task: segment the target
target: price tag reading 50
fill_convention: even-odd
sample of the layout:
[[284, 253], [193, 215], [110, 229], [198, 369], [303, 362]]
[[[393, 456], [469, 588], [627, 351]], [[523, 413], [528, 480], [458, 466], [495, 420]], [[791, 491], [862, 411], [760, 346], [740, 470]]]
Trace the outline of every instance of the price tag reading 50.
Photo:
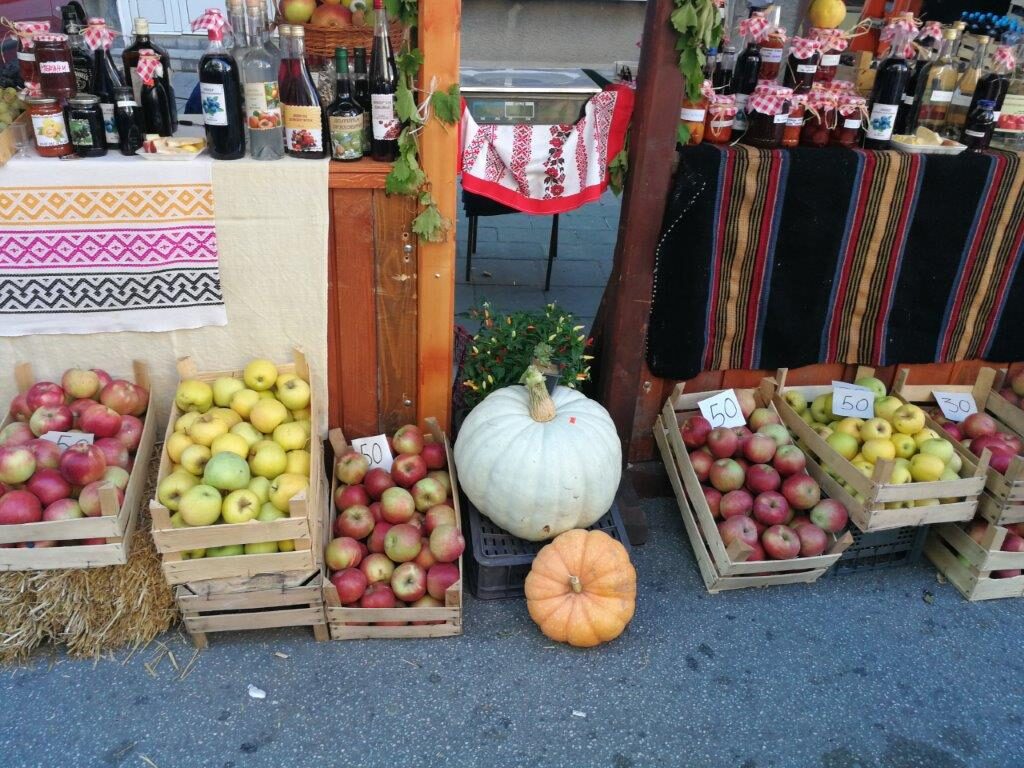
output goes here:
[[382, 434], [376, 436], [356, 439], [352, 440], [352, 448], [367, 458], [370, 470], [378, 467], [390, 472], [393, 462], [393, 456], [386, 435]]
[[933, 395], [944, 416], [952, 422], [962, 422], [970, 415], [978, 412], [977, 404], [971, 393], [945, 392], [933, 391]]
[[723, 427], [731, 428], [745, 425], [746, 421], [742, 413], [738, 399], [734, 390], [730, 389], [719, 393], [698, 403], [701, 413], [714, 428]]
[[833, 394], [832, 413], [838, 417], [852, 417], [864, 419], [874, 418], [874, 404], [875, 394], [873, 390], [844, 382], [833, 381]]

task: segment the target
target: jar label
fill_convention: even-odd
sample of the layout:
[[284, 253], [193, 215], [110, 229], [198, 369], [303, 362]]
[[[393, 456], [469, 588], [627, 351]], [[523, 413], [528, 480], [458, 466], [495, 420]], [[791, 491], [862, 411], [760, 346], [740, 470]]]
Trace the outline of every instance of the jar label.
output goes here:
[[72, 71], [70, 65], [67, 61], [59, 60], [52, 61], [40, 62], [39, 67], [40, 74], [51, 75], [69, 73]]
[[46, 147], [58, 147], [68, 145], [69, 141], [63, 115], [59, 113], [48, 115], [32, 115], [31, 119], [37, 146], [41, 148]]
[[774, 124], [788, 124], [789, 118], [789, 114], [784, 112], [773, 116], [773, 120]]
[[931, 95], [930, 100], [931, 103], [950, 103], [953, 98], [953, 91], [934, 90]]
[[135, 100], [122, 100], [116, 102], [116, 106], [123, 108], [137, 108], [138, 104]]
[[803, 123], [803, 115], [797, 117], [789, 116], [786, 122], [787, 127], [802, 127]]
[[257, 131], [280, 130], [282, 122], [279, 94], [279, 89], [277, 81], [265, 81], [261, 82], [247, 83], [244, 88], [245, 110], [249, 129]]
[[782, 61], [783, 55], [783, 48], [769, 48], [763, 47], [761, 50], [761, 59], [763, 63], [778, 63]]
[[898, 111], [898, 105], [892, 104], [875, 104], [872, 108], [866, 135], [868, 139], [885, 141], [890, 139], [893, 132], [894, 120]]
[[322, 115], [321, 108], [316, 106], [300, 106], [284, 104], [283, 111], [286, 149], [295, 152], [322, 152], [324, 148], [323, 141]]
[[861, 126], [861, 118], [848, 118], [844, 119], [843, 125], [844, 129], [859, 129]]
[[951, 98], [951, 103], [956, 106], [969, 107], [973, 98], [973, 94], [964, 95], [957, 91]]
[[812, 74], [817, 72], [818, 66], [814, 64], [798, 64], [796, 68], [797, 73]]
[[710, 126], [712, 129], [717, 131], [732, 127], [734, 124], [734, 120], [713, 120], [710, 122]]
[[228, 126], [228, 121], [226, 100], [224, 86], [221, 84], [200, 82], [200, 90], [201, 102], [205, 126]]
[[332, 155], [333, 159], [346, 160], [359, 159], [363, 154], [363, 122], [362, 115], [354, 116], [333, 116], [329, 118]]
[[94, 146], [92, 138], [90, 123], [88, 119], [76, 118], [69, 118], [69, 127], [72, 143], [77, 147], [90, 147]]
[[837, 67], [840, 63], [840, 54], [823, 54], [821, 58], [820, 66], [825, 67]]
[[34, 52], [35, 51], [19, 51], [17, 54], [17, 59], [20, 61], [35, 62], [36, 58]]
[[984, 132], [980, 132], [967, 129], [964, 132], [966, 135], [975, 138], [984, 138], [985, 134]]
[[393, 94], [371, 94], [371, 115], [373, 140], [397, 140], [400, 132], [400, 124], [395, 115], [395, 99]]
[[682, 108], [680, 111], [680, 120], [687, 122], [703, 122], [705, 118], [706, 110], [690, 108]]
[[114, 105], [111, 103], [101, 103], [100, 106], [103, 118], [106, 142], [109, 144], [117, 144], [119, 141], [119, 135], [116, 126], [114, 114]]
[[993, 111], [993, 120], [997, 122], [1000, 118], [1002, 114], [1001, 111]]

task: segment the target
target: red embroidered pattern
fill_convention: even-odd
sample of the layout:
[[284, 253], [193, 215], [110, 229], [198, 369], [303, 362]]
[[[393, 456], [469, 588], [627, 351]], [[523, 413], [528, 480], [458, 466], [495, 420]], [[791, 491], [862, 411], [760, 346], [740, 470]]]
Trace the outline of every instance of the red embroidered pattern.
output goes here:
[[576, 144], [575, 157], [577, 170], [578, 182], [580, 188], [587, 186], [587, 172], [588, 160], [586, 135], [587, 119], [585, 114], [576, 124], [575, 129], [575, 140]]
[[512, 154], [509, 169], [520, 194], [529, 195], [529, 186], [526, 174], [526, 169], [532, 155], [532, 148], [533, 126], [525, 124], [514, 125]]
[[565, 143], [573, 133], [573, 125], [549, 125], [550, 136], [547, 157], [544, 163], [544, 175], [545, 199], [561, 196], [564, 192], [565, 173], [564, 148]]
[[497, 127], [493, 125], [484, 125], [479, 127], [463, 154], [463, 168], [471, 168], [476, 161], [485, 144], [489, 145], [493, 141], [496, 136]]
[[617, 94], [613, 91], [603, 91], [592, 99], [595, 106], [594, 112], [596, 119], [596, 133], [595, 140], [598, 150], [598, 159], [597, 168], [602, 180], [607, 172], [608, 158], [607, 159], [608, 140]]

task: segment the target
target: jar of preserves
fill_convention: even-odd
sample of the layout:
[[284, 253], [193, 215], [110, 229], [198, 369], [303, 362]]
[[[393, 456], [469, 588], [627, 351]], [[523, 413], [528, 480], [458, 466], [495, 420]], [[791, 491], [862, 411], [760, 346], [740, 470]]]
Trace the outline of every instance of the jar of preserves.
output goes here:
[[680, 112], [680, 119], [682, 123], [689, 131], [689, 138], [686, 145], [698, 145], [703, 141], [707, 108], [710, 97], [715, 95], [710, 81], [705, 80], [702, 85], [700, 99], [692, 100], [684, 96]]
[[819, 41], [821, 54], [817, 70], [814, 75], [814, 82], [828, 83], [834, 80], [840, 63], [840, 56], [847, 48], [849, 44], [849, 39], [843, 31], [838, 29], [832, 29], [812, 28], [810, 34], [811, 38]]
[[781, 144], [784, 132], [788, 121], [790, 104], [793, 94], [791, 89], [775, 85], [762, 85], [757, 88], [748, 101], [747, 110], [747, 128], [742, 140], [746, 144], [764, 149], [778, 148]]
[[788, 58], [783, 81], [784, 85], [793, 89], [796, 94], [808, 93], [811, 89], [821, 56], [820, 51], [820, 43], [813, 39], [793, 36], [791, 44], [790, 54]]
[[800, 137], [801, 145], [808, 146], [823, 147], [829, 144], [832, 129], [836, 122], [836, 95], [824, 90], [813, 90], [807, 99], [804, 122]]
[[47, 96], [52, 96], [63, 102], [76, 94], [77, 88], [74, 65], [69, 39], [66, 34], [48, 33], [37, 33], [34, 38], [37, 67], [39, 71], [39, 82], [42, 93]]
[[761, 64], [759, 74], [760, 79], [776, 82], [782, 64], [787, 37], [785, 29], [780, 26], [781, 6], [772, 6], [767, 17], [768, 25], [761, 38]]
[[60, 157], [73, 154], [74, 150], [69, 138], [62, 108], [56, 98], [45, 96], [37, 96], [26, 99], [34, 134], [37, 153], [43, 157]]
[[798, 146], [800, 139], [802, 129], [806, 110], [807, 94], [794, 94], [791, 99], [789, 112], [781, 143], [783, 147], [789, 148]]
[[15, 34], [19, 42], [17, 56], [19, 64], [19, 73], [24, 83], [38, 83], [38, 71], [36, 59], [34, 38], [35, 34], [48, 32], [50, 28], [50, 21], [18, 21], [13, 24]]
[[716, 92], [710, 101], [708, 108], [705, 126], [704, 139], [710, 143], [721, 144], [729, 143], [732, 137], [733, 125], [737, 112], [737, 104], [735, 95], [717, 94]]
[[838, 97], [837, 105], [836, 124], [832, 130], [830, 144], [839, 145], [849, 148], [861, 145], [863, 127], [868, 116], [865, 97], [853, 94], [843, 94]]
[[82, 157], [99, 157], [107, 154], [104, 120], [97, 96], [89, 94], [79, 94], [69, 99], [67, 113], [69, 134], [76, 154]]

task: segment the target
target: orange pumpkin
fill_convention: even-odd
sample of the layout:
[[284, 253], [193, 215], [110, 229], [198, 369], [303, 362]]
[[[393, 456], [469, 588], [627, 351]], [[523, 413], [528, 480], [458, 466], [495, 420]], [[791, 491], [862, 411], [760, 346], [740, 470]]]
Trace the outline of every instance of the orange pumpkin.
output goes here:
[[623, 545], [603, 532], [576, 529], [560, 534], [537, 554], [525, 583], [525, 594], [530, 615], [546, 637], [578, 647], [591, 647], [618, 637], [634, 615], [636, 594], [636, 572]]

